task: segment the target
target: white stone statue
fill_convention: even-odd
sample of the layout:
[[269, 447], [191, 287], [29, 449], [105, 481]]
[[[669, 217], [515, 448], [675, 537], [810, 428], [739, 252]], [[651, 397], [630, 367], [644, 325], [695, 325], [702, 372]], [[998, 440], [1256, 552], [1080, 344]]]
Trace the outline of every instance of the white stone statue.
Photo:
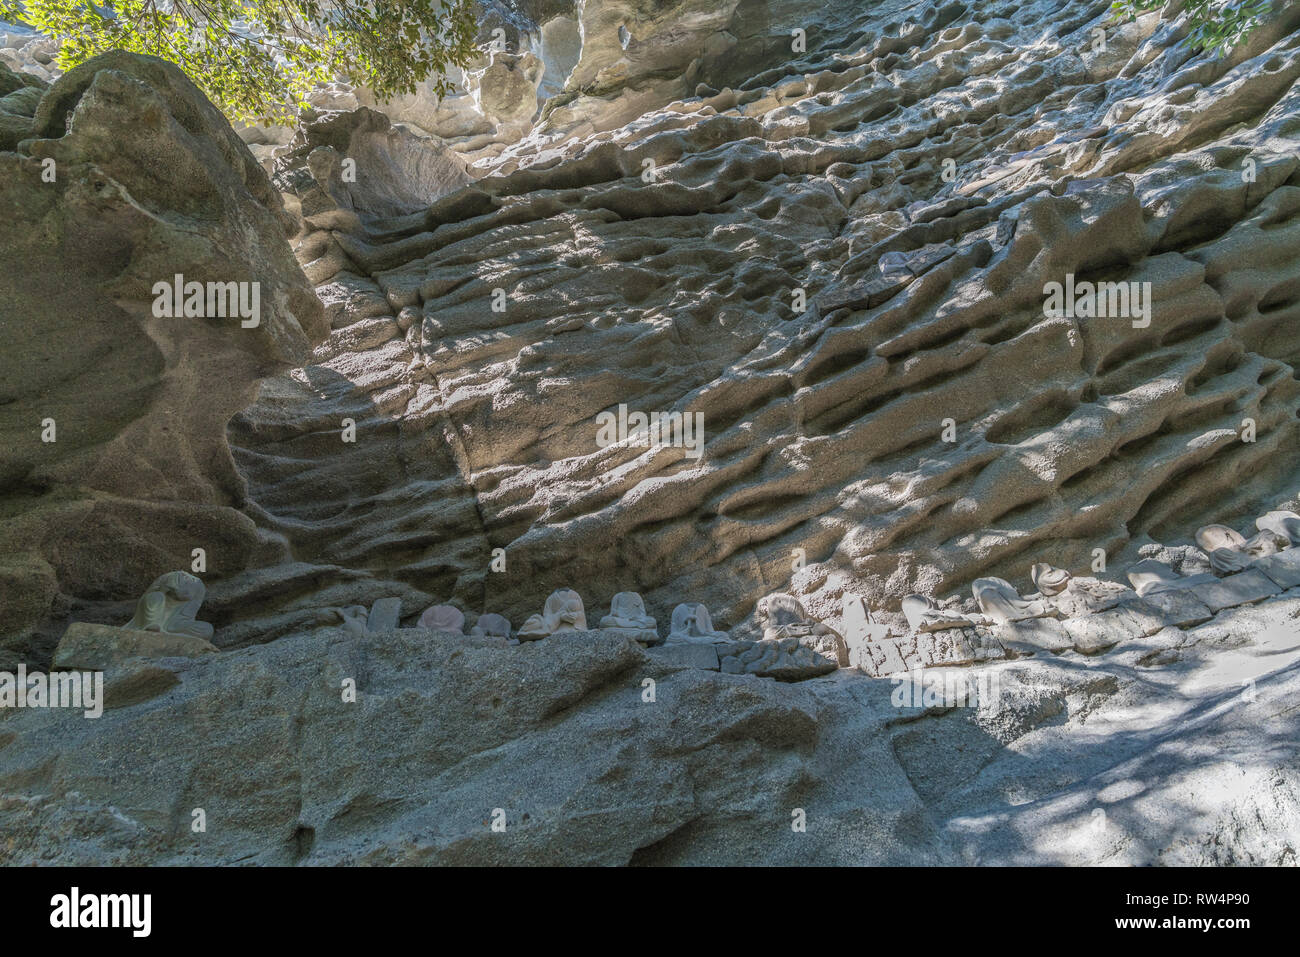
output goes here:
[[1036, 563], [1031, 568], [1031, 578], [1041, 595], [1045, 597], [1055, 596], [1066, 590], [1069, 586], [1073, 577], [1069, 571], [1056, 568], [1046, 563]]
[[669, 644], [683, 643], [706, 644], [731, 640], [728, 631], [715, 631], [708, 608], [700, 603], [681, 603], [674, 608], [671, 619], [671, 628], [667, 640]]
[[977, 623], [966, 615], [942, 609], [938, 604], [928, 597], [920, 594], [913, 594], [905, 597], [901, 603], [901, 608], [910, 628], [914, 632], [931, 632], [953, 628], [972, 627]]
[[1151, 559], [1145, 559], [1133, 565], [1126, 574], [1139, 596], [1193, 587], [1217, 582], [1217, 578], [1210, 574], [1187, 576], [1180, 576], [1167, 564]]
[[487, 613], [480, 616], [470, 632], [471, 636], [480, 637], [496, 637], [508, 639], [511, 637], [511, 625], [508, 619], [497, 613]]
[[1256, 527], [1261, 532], [1267, 532], [1279, 539], [1285, 540], [1292, 547], [1300, 544], [1300, 515], [1292, 511], [1280, 510], [1271, 511], [1256, 519]]
[[518, 631], [517, 637], [522, 640], [537, 640], [556, 633], [588, 630], [583, 602], [579, 594], [570, 589], [558, 589], [547, 598], [542, 614], [530, 616]]
[[976, 579], [972, 584], [972, 591], [982, 614], [999, 623], [1005, 623], [1046, 616], [1048, 611], [1043, 601], [1023, 599], [1012, 585], [1004, 579], [991, 577]]
[[1247, 543], [1245, 537], [1226, 525], [1212, 524], [1198, 529], [1195, 534], [1195, 539], [1198, 545], [1208, 556], [1212, 567], [1219, 572], [1228, 573], [1242, 570], [1248, 566], [1253, 557], [1246, 550]]
[[809, 618], [801, 603], [791, 595], [778, 593], [762, 598], [756, 607], [759, 621], [763, 628], [763, 639], [779, 639], [789, 637], [807, 637], [813, 635], [818, 624]]
[[612, 597], [610, 613], [600, 619], [600, 628], [623, 634], [648, 645], [660, 644], [656, 619], [646, 614], [643, 601], [640, 595], [634, 592], [619, 592]]
[[198, 578], [182, 571], [175, 571], [158, 577], [137, 602], [134, 618], [124, 627], [173, 635], [194, 637], [206, 640], [212, 636], [214, 628], [210, 623], [196, 621], [196, 616], [205, 595], [205, 586]]
[[433, 605], [423, 612], [418, 621], [418, 627], [426, 628], [431, 630], [464, 634], [465, 615], [453, 605]]

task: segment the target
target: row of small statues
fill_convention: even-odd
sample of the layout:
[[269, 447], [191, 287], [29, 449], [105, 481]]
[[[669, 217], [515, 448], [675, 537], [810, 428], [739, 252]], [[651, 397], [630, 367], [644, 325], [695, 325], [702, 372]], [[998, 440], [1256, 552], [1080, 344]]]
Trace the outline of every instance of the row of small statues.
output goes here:
[[[977, 578], [971, 585], [980, 616], [944, 609], [925, 595], [913, 594], [902, 599], [902, 610], [912, 632], [928, 632], [980, 624], [1012, 622], [1058, 614], [1073, 617], [1104, 607], [1127, 589], [1121, 584], [1095, 579], [1074, 579], [1069, 572], [1040, 562], [1030, 570], [1037, 593], [1022, 597], [1012, 584], [1001, 578]], [[1245, 569], [1255, 559], [1300, 545], [1300, 513], [1272, 510], [1256, 520], [1257, 533], [1249, 539], [1226, 525], [1214, 524], [1200, 528], [1194, 537], [1214, 570], [1226, 575]], [[645, 644], [730, 642], [729, 632], [715, 629], [706, 605], [696, 602], [679, 603], [673, 610], [669, 635], [659, 637], [656, 619], [647, 614], [640, 594], [620, 591], [612, 598], [610, 612], [599, 620], [599, 628], [623, 634]], [[157, 578], [137, 603], [135, 615], [125, 627], [209, 639], [214, 626], [195, 619], [206, 590], [196, 576], [177, 570]], [[549, 596], [541, 613], [529, 617], [513, 636], [510, 621], [495, 612], [480, 616], [469, 634], [523, 641], [539, 640], [558, 633], [588, 630], [584, 604], [576, 591], [561, 588]], [[772, 594], [759, 601], [756, 612], [764, 639], [798, 638], [815, 647], [840, 641], [838, 633], [811, 618], [797, 599], [787, 594]], [[1145, 558], [1126, 573], [1138, 597], [1217, 581], [1215, 574], [1180, 575], [1166, 563]], [[397, 628], [401, 600], [392, 598], [378, 600], [370, 610], [358, 605], [336, 610], [344, 625], [362, 634]], [[465, 615], [457, 607], [443, 604], [430, 607], [418, 618], [417, 627], [464, 634]], [[844, 631], [870, 639], [885, 634], [884, 627], [876, 624], [860, 599], [845, 602]]]
[[[708, 643], [731, 640], [728, 633], [714, 629], [707, 607], [699, 603], [684, 603], [677, 605], [672, 614], [671, 628], [667, 638], [660, 638], [655, 618], [647, 614], [641, 596], [634, 592], [619, 592], [612, 598], [610, 612], [599, 620], [599, 628], [630, 637], [646, 645], [668, 643]], [[558, 589], [549, 596], [541, 613], [530, 616], [513, 636], [510, 620], [492, 612], [480, 616], [470, 632], [470, 636], [495, 637], [525, 641], [539, 640], [555, 634], [589, 630], [584, 604], [577, 592], [570, 589]], [[438, 631], [464, 634], [465, 614], [454, 605], [440, 604], [426, 609], [417, 620], [417, 627]]]
[[[600, 619], [598, 628], [626, 635], [648, 646], [666, 643], [711, 643], [732, 641], [728, 631], [715, 629], [707, 606], [697, 602], [679, 603], [673, 610], [669, 635], [661, 639], [655, 618], [647, 614], [642, 597], [634, 592], [619, 592], [612, 598], [610, 613]], [[213, 625], [195, 619], [206, 592], [201, 579], [177, 570], [156, 578], [139, 601], [128, 628], [206, 639], [212, 637]], [[469, 635], [533, 641], [558, 633], [588, 630], [584, 603], [576, 591], [561, 588], [547, 598], [542, 613], [530, 616], [513, 636], [510, 620], [498, 613], [480, 615]], [[790, 595], [777, 594], [761, 600], [758, 611], [765, 638], [804, 637], [835, 634], [825, 626], [809, 619], [801, 604]], [[370, 610], [359, 604], [334, 610], [344, 626], [362, 635], [397, 628], [401, 599], [390, 598], [377, 600]], [[417, 628], [464, 634], [465, 614], [454, 605], [442, 604], [428, 607], [417, 620]]]

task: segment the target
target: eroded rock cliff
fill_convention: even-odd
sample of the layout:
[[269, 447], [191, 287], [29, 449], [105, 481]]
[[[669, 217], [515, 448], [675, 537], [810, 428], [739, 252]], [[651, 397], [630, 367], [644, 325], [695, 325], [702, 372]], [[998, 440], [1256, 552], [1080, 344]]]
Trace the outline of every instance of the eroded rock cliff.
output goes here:
[[[552, 589], [584, 581], [601, 594], [638, 589], [659, 618], [685, 597], [703, 601], [730, 627], [743, 623], [766, 592], [791, 589], [826, 616], [849, 587], [888, 613], [906, 592], [949, 593], [988, 573], [1022, 582], [1032, 561], [1086, 568], [1102, 549], [1112, 564], [1133, 561], [1140, 546], [1187, 541], [1198, 524], [1247, 518], [1295, 497], [1300, 386], [1294, 374], [1300, 246], [1299, 11], [1289, 7], [1222, 60], [1185, 49], [1178, 20], [1111, 24], [1104, 3], [1059, 4], [891, 4], [819, 13], [805, 23], [808, 53], [761, 56], [743, 84], [653, 108], [618, 130], [549, 140], [543, 132], [505, 152], [479, 181], [417, 213], [349, 229], [308, 227], [297, 246], [336, 330], [307, 367], [275, 380], [230, 427], [238, 461], [266, 523], [289, 538], [302, 562], [353, 568], [464, 606], [525, 615]], [[600, 443], [599, 416], [619, 409], [703, 416], [702, 448]], [[1047, 316], [1051, 283], [1132, 283], [1149, 315]], [[769, 22], [769, 34], [798, 22], [794, 7]], [[490, 572], [492, 549], [505, 549], [508, 572]], [[357, 422], [356, 442], [340, 441], [344, 418]]]
[[[0, 404], [0, 661], [45, 660], [69, 617], [105, 602], [114, 609], [167, 568], [191, 566], [193, 549], [203, 548], [216, 567], [238, 568], [285, 559], [284, 544], [261, 532], [243, 510], [246, 490], [226, 444], [225, 423], [251, 400], [262, 376], [301, 363], [326, 332], [322, 307], [292, 256], [286, 233], [294, 228], [269, 180], [222, 116], [178, 69], [162, 60], [110, 53], [65, 74], [47, 89], [0, 68], [0, 88], [15, 89], [0, 102], [16, 131], [0, 155], [0, 262], [0, 324], [6, 339]], [[185, 282], [258, 283], [258, 320], [159, 317], [154, 309], [158, 281], [172, 282], [179, 273]]]

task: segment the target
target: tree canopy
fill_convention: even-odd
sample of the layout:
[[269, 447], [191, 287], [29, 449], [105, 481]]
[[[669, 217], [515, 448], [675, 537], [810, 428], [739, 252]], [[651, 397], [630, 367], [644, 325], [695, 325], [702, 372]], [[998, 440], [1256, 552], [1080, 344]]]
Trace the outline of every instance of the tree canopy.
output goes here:
[[[1272, 4], [1272, 0], [1184, 0], [1183, 5], [1191, 28], [1187, 40], [1197, 51], [1224, 52], [1243, 40], [1250, 31], [1260, 23]], [[1113, 0], [1112, 9], [1117, 18], [1127, 19], [1167, 6], [1170, 0]]]
[[57, 62], [65, 70], [112, 48], [158, 56], [177, 64], [231, 119], [268, 123], [289, 121], [308, 93], [319, 84], [341, 78], [373, 90], [380, 100], [411, 91], [431, 75], [440, 96], [449, 90], [442, 73], [448, 67], [466, 65], [475, 53], [476, 18], [473, 0], [184, 0], [0, 0], [0, 20], [20, 21], [62, 42]]

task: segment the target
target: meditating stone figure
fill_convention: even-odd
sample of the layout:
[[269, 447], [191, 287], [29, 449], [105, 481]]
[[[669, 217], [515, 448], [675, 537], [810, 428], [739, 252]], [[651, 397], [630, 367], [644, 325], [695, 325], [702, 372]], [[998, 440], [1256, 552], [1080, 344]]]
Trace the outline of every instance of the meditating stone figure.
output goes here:
[[508, 619], [501, 615], [494, 613], [487, 613], [480, 616], [470, 632], [471, 636], [480, 637], [498, 637], [507, 639], [511, 638], [511, 625]]
[[634, 592], [619, 592], [612, 597], [610, 613], [600, 619], [600, 628], [618, 633], [634, 639], [646, 645], [656, 645], [661, 643], [657, 630], [656, 620], [646, 614], [643, 601], [640, 595]]
[[[1290, 545], [1290, 539], [1287, 532], [1287, 518], [1282, 518], [1275, 523], [1266, 521], [1265, 526], [1259, 526], [1260, 531], [1249, 539], [1225, 525], [1213, 524], [1198, 529], [1195, 535], [1196, 542], [1208, 555], [1212, 569], [1226, 574], [1243, 570], [1256, 558], [1273, 554]], [[1284, 516], [1292, 513], [1268, 513]]]
[[125, 627], [134, 629], [207, 639], [211, 637], [214, 629], [210, 623], [196, 621], [196, 616], [205, 595], [205, 586], [197, 577], [181, 571], [176, 571], [159, 576], [149, 587], [137, 603], [134, 617]]
[[998, 623], [1005, 623], [1046, 616], [1048, 612], [1043, 602], [1023, 599], [1012, 585], [1004, 579], [991, 577], [976, 579], [972, 584], [972, 591], [982, 613]]
[[518, 631], [517, 636], [520, 640], [537, 640], [556, 633], [588, 630], [582, 598], [572, 589], [558, 589], [547, 598], [542, 614], [530, 616]]
[[1164, 563], [1151, 559], [1145, 559], [1135, 564], [1128, 570], [1127, 575], [1139, 596], [1215, 583], [1217, 579], [1214, 575], [1206, 574], [1187, 576], [1180, 576]]
[[433, 605], [424, 611], [418, 621], [418, 627], [439, 631], [464, 634], [465, 615], [453, 605]]
[[972, 619], [959, 613], [944, 610], [928, 597], [920, 594], [913, 594], [905, 597], [901, 603], [902, 610], [912, 632], [930, 632], [953, 628], [970, 627], [976, 625]]
[[1262, 532], [1267, 532], [1287, 542], [1292, 547], [1300, 544], [1300, 515], [1292, 511], [1277, 510], [1271, 511], [1256, 519], [1256, 527]]
[[728, 631], [715, 631], [708, 608], [700, 603], [682, 603], [675, 607], [672, 614], [670, 633], [667, 638], [667, 643], [672, 644], [680, 643], [707, 644], [731, 640]]

